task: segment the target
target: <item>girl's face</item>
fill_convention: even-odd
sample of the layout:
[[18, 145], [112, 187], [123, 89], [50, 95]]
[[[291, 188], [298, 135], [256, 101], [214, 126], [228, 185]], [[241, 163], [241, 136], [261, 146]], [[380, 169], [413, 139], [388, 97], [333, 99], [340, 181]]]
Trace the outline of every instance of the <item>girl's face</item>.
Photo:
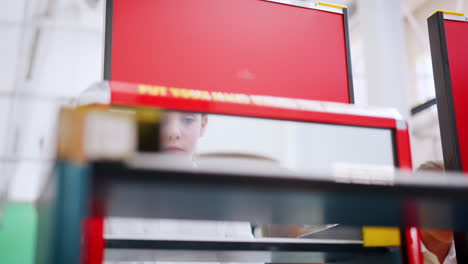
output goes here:
[[198, 113], [167, 111], [163, 115], [161, 126], [161, 143], [162, 151], [167, 152], [180, 153], [193, 154], [196, 148], [197, 141], [204, 133], [207, 122], [207, 116]]

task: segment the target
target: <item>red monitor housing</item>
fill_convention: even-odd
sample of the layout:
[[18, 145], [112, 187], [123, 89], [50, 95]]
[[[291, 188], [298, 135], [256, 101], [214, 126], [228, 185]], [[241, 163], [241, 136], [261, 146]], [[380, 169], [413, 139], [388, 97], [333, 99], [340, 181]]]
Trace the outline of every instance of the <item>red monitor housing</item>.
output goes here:
[[440, 126], [444, 161], [446, 169], [468, 172], [468, 106], [467, 102], [468, 98], [468, 18], [461, 15], [441, 12], [437, 12], [428, 19], [429, 32], [433, 65], [434, 76], [438, 111]]
[[107, 0], [104, 79], [117, 81], [160, 85], [190, 89], [262, 95], [347, 103], [354, 102], [347, 19], [347, 9], [324, 4], [309, 3], [297, 0], [134, 0]]
[[[435, 13], [428, 19], [429, 33], [433, 66], [437, 105], [439, 118], [442, 146], [445, 168], [449, 170], [454, 170], [468, 172], [468, 57], [468, 18], [461, 14], [450, 12], [444, 12], [440, 11]], [[457, 263], [466, 263], [468, 260], [468, 234], [460, 232], [454, 232]]]

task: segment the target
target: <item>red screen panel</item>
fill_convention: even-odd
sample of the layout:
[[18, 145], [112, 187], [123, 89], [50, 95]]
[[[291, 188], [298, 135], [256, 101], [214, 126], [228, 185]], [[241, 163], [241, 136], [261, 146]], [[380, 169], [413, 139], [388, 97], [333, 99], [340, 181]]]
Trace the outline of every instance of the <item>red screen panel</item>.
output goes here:
[[342, 14], [258, 0], [114, 0], [113, 5], [110, 79], [118, 81], [153, 84], [213, 91], [242, 93], [350, 103], [350, 97], [344, 16]]
[[452, 86], [453, 101], [455, 113], [456, 124], [458, 135], [458, 141], [459, 145], [461, 162], [463, 171], [468, 172], [468, 106], [467, 102], [468, 98], [468, 22], [449, 20], [445, 20], [445, 28], [447, 44], [447, 48], [450, 71], [450, 75]]

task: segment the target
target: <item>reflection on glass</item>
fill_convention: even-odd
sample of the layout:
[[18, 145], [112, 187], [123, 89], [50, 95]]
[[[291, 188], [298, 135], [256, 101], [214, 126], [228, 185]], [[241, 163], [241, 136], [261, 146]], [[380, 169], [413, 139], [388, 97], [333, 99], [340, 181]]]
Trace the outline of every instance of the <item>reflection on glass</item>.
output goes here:
[[261, 166], [275, 167], [300, 172], [327, 171], [342, 166], [361, 164], [362, 166], [371, 165], [379, 165], [394, 166], [394, 160], [391, 130], [365, 127], [332, 125], [333, 124], [312, 123], [256, 118], [228, 116], [175, 111], [164, 111], [161, 118], [159, 134], [160, 138], [160, 150], [167, 153], [187, 154], [197, 166], [202, 167], [209, 165], [208, 163], [224, 161], [239, 162], [256, 161]]

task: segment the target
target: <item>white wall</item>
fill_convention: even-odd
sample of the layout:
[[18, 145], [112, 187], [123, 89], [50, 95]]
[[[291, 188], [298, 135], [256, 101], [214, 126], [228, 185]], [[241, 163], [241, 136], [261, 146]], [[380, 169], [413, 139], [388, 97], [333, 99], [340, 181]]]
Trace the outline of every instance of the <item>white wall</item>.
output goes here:
[[220, 152], [239, 153], [259, 155], [280, 161], [284, 160], [287, 146], [287, 142], [285, 139], [287, 136], [286, 126], [280, 122], [276, 122], [268, 119], [258, 119], [246, 118], [218, 115], [208, 115], [208, 122], [205, 135], [201, 138], [198, 150], [199, 153], [213, 153]]
[[93, 1], [61, 0], [54, 1], [40, 0], [0, 0], [0, 35], [2, 40], [0, 44], [0, 95], [0, 149], [1, 153], [0, 166], [0, 177], [12, 177], [10, 188], [10, 199], [17, 201], [30, 201], [37, 197], [40, 185], [46, 176], [51, 174], [49, 170], [55, 153], [55, 142], [56, 120], [59, 107], [69, 103], [71, 98], [75, 97], [91, 83], [101, 79], [102, 71], [104, 1], [99, 1], [96, 7], [86, 4]]
[[340, 126], [320, 124], [295, 123], [297, 140], [296, 149], [297, 153], [296, 157], [296, 169], [303, 171], [322, 170], [326, 171], [339, 166], [346, 166], [346, 164], [364, 165], [381, 165], [394, 166], [392, 137], [391, 130], [371, 128], [366, 128], [351, 126]]

